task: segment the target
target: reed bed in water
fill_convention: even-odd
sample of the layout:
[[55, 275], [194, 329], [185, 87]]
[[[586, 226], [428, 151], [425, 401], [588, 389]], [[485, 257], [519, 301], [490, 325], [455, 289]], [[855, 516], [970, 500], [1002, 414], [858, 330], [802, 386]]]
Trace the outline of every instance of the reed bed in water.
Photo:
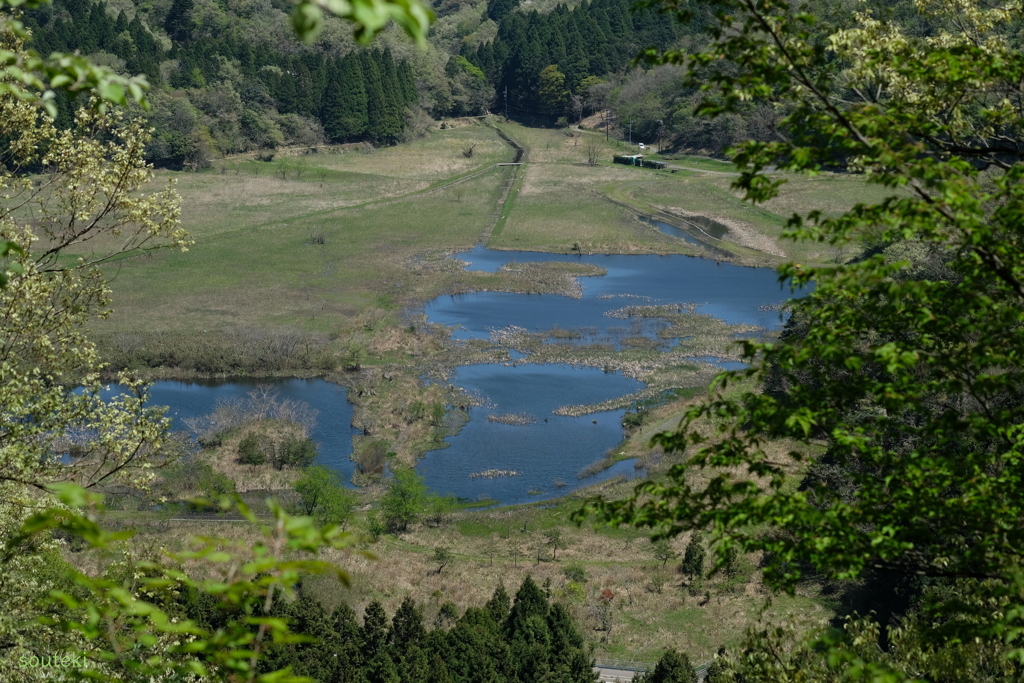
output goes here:
[[536, 346], [538, 341], [537, 335], [532, 334], [524, 328], [513, 325], [509, 325], [505, 327], [498, 329], [493, 328], [489, 330], [489, 339], [493, 344], [517, 350]]
[[497, 272], [511, 276], [513, 291], [523, 291], [527, 293], [554, 293], [582, 300], [582, 286], [577, 277], [604, 276], [608, 270], [592, 264], [554, 261], [521, 263], [513, 261], [502, 265]]
[[637, 392], [623, 396], [610, 399], [594, 404], [563, 406], [556, 409], [553, 414], [561, 416], [579, 417], [586, 414], [618, 409], [630, 406], [633, 402], [654, 396], [660, 393], [663, 389], [646, 388]]
[[490, 422], [494, 422], [502, 424], [521, 426], [531, 425], [536, 423], [536, 418], [532, 415], [524, 413], [509, 413], [507, 414], [490, 414], [486, 416], [486, 420]]
[[503, 477], [522, 476], [522, 473], [514, 470], [506, 470], [490, 469], [481, 472], [471, 473], [468, 477], [475, 479], [479, 478], [492, 479]]
[[605, 312], [603, 316], [618, 319], [626, 319], [635, 317], [642, 318], [659, 318], [666, 319], [684, 314], [694, 315], [698, 304], [690, 302], [683, 303], [656, 305], [632, 305]]

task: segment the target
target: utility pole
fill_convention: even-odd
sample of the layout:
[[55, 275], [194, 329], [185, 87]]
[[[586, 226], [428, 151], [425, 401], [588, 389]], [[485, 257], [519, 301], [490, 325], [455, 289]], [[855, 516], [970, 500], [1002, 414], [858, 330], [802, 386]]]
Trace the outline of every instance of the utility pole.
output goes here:
[[630, 118], [629, 123], [629, 143], [631, 146], [631, 134], [632, 122], [632, 118]]
[[603, 110], [606, 132], [606, 143], [609, 139], [609, 130], [608, 113], [608, 109]]
[[661, 144], [663, 124], [663, 120], [658, 120], [659, 127], [658, 130], [658, 154], [660, 154], [662, 150], [661, 149]]
[[506, 85], [504, 89], [505, 107], [505, 116], [506, 122], [508, 119], [508, 108], [507, 91], [507, 87]]

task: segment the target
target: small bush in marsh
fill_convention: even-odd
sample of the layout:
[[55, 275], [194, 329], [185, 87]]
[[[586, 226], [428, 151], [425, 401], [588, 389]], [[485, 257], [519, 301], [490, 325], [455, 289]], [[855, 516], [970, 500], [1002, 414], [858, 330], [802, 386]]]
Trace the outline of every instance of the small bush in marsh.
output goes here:
[[267, 459], [266, 451], [268, 446], [272, 449], [273, 445], [269, 441], [265, 435], [254, 432], [251, 432], [244, 437], [240, 441], [237, 448], [238, 454], [238, 459], [241, 464], [254, 465], [261, 465], [266, 463]]

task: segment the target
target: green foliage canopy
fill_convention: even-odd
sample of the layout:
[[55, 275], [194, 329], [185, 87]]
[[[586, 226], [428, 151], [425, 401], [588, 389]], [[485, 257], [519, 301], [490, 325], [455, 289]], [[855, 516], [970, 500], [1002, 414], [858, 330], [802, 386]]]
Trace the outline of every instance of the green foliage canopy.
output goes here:
[[695, 532], [692, 535], [685, 549], [683, 559], [679, 568], [680, 572], [691, 579], [698, 578], [703, 574], [706, 557], [706, 552], [704, 548], [700, 534]]
[[652, 553], [657, 561], [662, 561], [662, 566], [666, 565], [668, 561], [676, 558], [678, 554], [671, 546], [668, 538], [661, 538], [656, 540], [652, 540]]
[[407, 469], [396, 472], [389, 488], [380, 501], [380, 507], [386, 526], [393, 531], [404, 531], [425, 512], [427, 503], [427, 487], [422, 476], [417, 475], [414, 470]]
[[337, 471], [323, 466], [315, 466], [306, 469], [294, 486], [301, 499], [300, 507], [303, 514], [312, 516], [319, 525], [332, 524], [344, 527], [352, 513], [356, 501], [355, 496], [346, 489]]
[[485, 608], [469, 607], [461, 617], [451, 601], [439, 606], [431, 631], [424, 627], [423, 609], [407, 596], [390, 620], [382, 605], [374, 600], [366, 607], [360, 627], [351, 608], [343, 604], [330, 617], [300, 589], [297, 601], [277, 604], [273, 616], [290, 620], [295, 630], [316, 640], [275, 645], [267, 659], [279, 670], [289, 666], [296, 675], [314, 676], [319, 680], [352, 683], [367, 681], [399, 681], [411, 683], [453, 683], [535, 681], [524, 673], [539, 671], [547, 672], [547, 679], [567, 683], [592, 683], [595, 677], [576, 624], [560, 604], [549, 604], [542, 592], [532, 610], [530, 641], [522, 640], [527, 634], [510, 627], [508, 596], [500, 587]]
[[688, 656], [672, 648], [667, 651], [659, 660], [654, 669], [647, 672], [636, 679], [638, 683], [697, 683], [698, 675]]
[[[650, 61], [688, 64], [688, 84], [708, 93], [698, 112], [706, 116], [725, 116], [759, 99], [771, 99], [787, 109], [781, 142], [747, 142], [731, 152], [742, 173], [735, 186], [755, 202], [775, 197], [786, 175], [765, 173], [769, 166], [791, 172], [853, 171], [892, 191], [888, 198], [832, 218], [815, 212], [789, 219], [788, 236], [837, 244], [869, 238], [875, 246], [864, 259], [839, 267], [783, 266], [779, 275], [816, 286], [813, 293], [796, 302], [781, 342], [743, 344], [751, 369], [719, 375], [719, 390], [747, 379], [734, 394], [719, 393], [689, 410], [682, 428], [653, 438], [665, 451], [684, 455], [665, 480], [642, 483], [633, 499], [589, 505], [606, 521], [655, 527], [668, 536], [691, 530], [713, 529], [721, 565], [733, 547], [766, 553], [765, 582], [790, 592], [811, 571], [836, 580], [860, 579], [877, 570], [926, 578], [945, 587], [924, 593], [918, 625], [925, 638], [964, 648], [995, 647], [1005, 657], [1024, 660], [1024, 577], [1018, 561], [1024, 545], [1024, 254], [1020, 247], [1024, 222], [1024, 114], [1013, 102], [1024, 68], [1014, 33], [1021, 8], [995, 8], [979, 2], [916, 3], [926, 29], [913, 35], [866, 8], [850, 16], [811, 15], [783, 1], [713, 0], [708, 49], [694, 55], [649, 53]], [[832, 642], [832, 662], [857, 660], [853, 650]], [[767, 446], [781, 438], [798, 445], [782, 456]], [[680, 5], [651, 1], [644, 6], [663, 6], [687, 20], [691, 15]], [[712, 438], [693, 427], [709, 420], [717, 427]], [[872, 663], [862, 672], [887, 670]], [[825, 456], [810, 457], [823, 444]], [[706, 470], [698, 484], [693, 470]]]

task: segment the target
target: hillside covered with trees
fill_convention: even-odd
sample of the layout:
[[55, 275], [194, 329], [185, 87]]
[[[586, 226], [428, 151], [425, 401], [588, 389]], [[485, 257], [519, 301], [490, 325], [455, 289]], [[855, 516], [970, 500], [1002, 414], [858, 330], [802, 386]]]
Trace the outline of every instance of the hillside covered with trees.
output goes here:
[[[572, 7], [561, 4], [542, 12], [499, 0], [436, 7], [441, 20], [426, 52], [417, 51], [398, 35], [385, 36], [385, 43], [364, 49], [333, 24], [310, 46], [292, 39], [286, 13], [290, 3], [212, 3], [197, 0], [136, 4], [106, 0], [59, 0], [25, 12], [25, 21], [33, 36], [31, 45], [41, 53], [77, 51], [124, 75], [143, 74], [151, 84], [149, 122], [156, 130], [146, 157], [159, 166], [200, 169], [219, 156], [289, 145], [309, 146], [366, 140], [384, 146], [422, 133], [430, 118], [479, 115], [491, 111], [554, 121], [564, 116], [574, 120], [609, 105], [636, 119], [637, 139], [654, 134], [657, 107], [635, 93], [634, 81], [648, 82], [648, 74], [630, 63], [642, 49], [665, 50], [700, 31], [700, 22], [688, 26], [667, 20], [652, 9], [631, 13], [629, 0], [597, 0]], [[64, 93], [57, 92], [58, 125], [68, 126], [74, 105]], [[654, 89], [658, 98], [666, 99], [664, 77], [657, 76]], [[679, 78], [669, 78], [671, 89], [679, 91]], [[454, 36], [444, 30], [455, 22]], [[670, 121], [670, 132], [681, 127]]]
[[[364, 50], [339, 56], [323, 51], [293, 49], [299, 45], [286, 43], [284, 49], [253, 41], [247, 30], [259, 20], [221, 32], [202, 25], [202, 18], [191, 0], [176, 0], [161, 22], [144, 20], [138, 10], [130, 20], [123, 9], [115, 15], [108, 4], [62, 0], [29, 13], [28, 22], [34, 33], [34, 46], [43, 53], [81, 51], [127, 74], [144, 74], [152, 85], [150, 123], [157, 129], [146, 156], [155, 163], [178, 168], [206, 166], [212, 156], [287, 145], [315, 146], [326, 141], [341, 142], [366, 139], [384, 145], [400, 140], [410, 111], [418, 106], [418, 96], [408, 61], [396, 62], [388, 50]], [[58, 99], [59, 123], [69, 124], [72, 106], [66, 95]]]

